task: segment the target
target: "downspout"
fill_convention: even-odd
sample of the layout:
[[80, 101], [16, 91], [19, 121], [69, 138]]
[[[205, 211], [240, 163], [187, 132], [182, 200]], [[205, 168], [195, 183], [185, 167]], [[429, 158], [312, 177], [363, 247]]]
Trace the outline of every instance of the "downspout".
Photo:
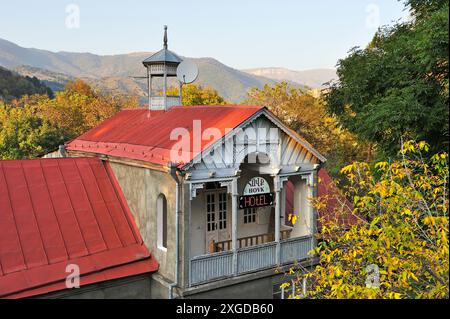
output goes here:
[[177, 168], [176, 164], [170, 163], [168, 165], [170, 174], [174, 180], [176, 184], [175, 195], [176, 199], [175, 204], [175, 241], [176, 245], [175, 256], [175, 279], [173, 283], [169, 285], [169, 299], [173, 299], [173, 288], [178, 286], [179, 264], [179, 223], [180, 205], [180, 201], [179, 199], [181, 183], [177, 175]]

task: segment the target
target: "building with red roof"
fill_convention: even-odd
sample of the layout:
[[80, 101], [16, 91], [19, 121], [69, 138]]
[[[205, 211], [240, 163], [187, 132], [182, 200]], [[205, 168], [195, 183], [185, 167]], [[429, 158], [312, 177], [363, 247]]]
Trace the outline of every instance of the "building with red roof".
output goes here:
[[[307, 142], [287, 127], [264, 107], [227, 105], [229, 106], [174, 106], [165, 111], [140, 109], [123, 111], [84, 134], [66, 144], [66, 153], [72, 157], [95, 157], [109, 162], [129, 204], [145, 243], [161, 267], [152, 277], [155, 282], [153, 291], [160, 297], [212, 297], [217, 294], [232, 297], [245, 286], [264, 285], [268, 287], [263, 297], [269, 297], [275, 278], [273, 269], [281, 265], [287, 267], [296, 261], [311, 262], [307, 253], [315, 244], [316, 214], [308, 199], [317, 195], [317, 172], [325, 159]], [[297, 223], [293, 224], [288, 221], [288, 211], [297, 215]], [[246, 201], [256, 201], [246, 207]]]
[[80, 277], [80, 286], [102, 281], [138, 275], [157, 271], [158, 265], [143, 242], [127, 203], [108, 162], [94, 158], [70, 158], [0, 161], [0, 298], [28, 297], [65, 289], [68, 275], [68, 265], [77, 265]]
[[[271, 298], [284, 277], [274, 269], [288, 269], [294, 265], [312, 266], [316, 260], [308, 253], [316, 246], [317, 212], [309, 200], [318, 195], [318, 172], [326, 159], [305, 140], [285, 125], [265, 107], [236, 105], [222, 106], [175, 106], [182, 96], [156, 96], [149, 85], [149, 109], [123, 110], [84, 134], [65, 144], [64, 158], [0, 162], [0, 297], [52, 296], [90, 298], [103, 297], [184, 298]], [[180, 59], [167, 50], [167, 36], [163, 52], [143, 61], [151, 81], [162, 80], [165, 93], [168, 78], [174, 75]], [[73, 279], [73, 267], [79, 270], [80, 288], [69, 289]]]

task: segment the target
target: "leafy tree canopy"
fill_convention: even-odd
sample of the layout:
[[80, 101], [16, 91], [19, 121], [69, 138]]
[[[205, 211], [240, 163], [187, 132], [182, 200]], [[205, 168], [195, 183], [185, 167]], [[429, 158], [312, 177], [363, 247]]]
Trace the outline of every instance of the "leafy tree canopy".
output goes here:
[[410, 0], [405, 3], [411, 8], [413, 17], [411, 21], [380, 29], [372, 41], [365, 49], [357, 48], [352, 49], [348, 57], [339, 61], [337, 70], [339, 81], [331, 85], [325, 97], [329, 110], [336, 115], [344, 126], [360, 137], [377, 144], [380, 150], [390, 155], [396, 154], [401, 136], [429, 142], [433, 151], [448, 149], [449, 127], [448, 46], [449, 28], [448, 1], [434, 0]]
[[39, 156], [63, 143], [65, 139], [65, 135], [63, 131], [53, 126], [46, 120], [40, 116], [36, 106], [28, 105], [24, 107], [14, 107], [0, 102], [0, 159], [13, 159], [30, 158]]
[[53, 99], [45, 95], [39, 95], [25, 96], [8, 104], [0, 103], [0, 159], [16, 159], [37, 157], [55, 149], [64, 142], [80, 135], [104, 120], [110, 117], [123, 108], [133, 108], [139, 105], [137, 98], [131, 98], [123, 96], [111, 96], [92, 90], [87, 84], [80, 80], [68, 83], [64, 91], [56, 93]]
[[[228, 103], [223, 97], [222, 98], [216, 90], [210, 87], [204, 87], [200, 85], [194, 84], [183, 85], [182, 100], [182, 105], [223, 105]], [[168, 89], [168, 95], [179, 95], [178, 89], [172, 87]]]
[[[306, 289], [296, 289], [292, 295], [296, 298], [449, 298], [449, 210], [448, 189], [449, 173], [447, 153], [439, 153], [428, 157], [429, 145], [424, 142], [407, 142], [401, 146], [399, 160], [389, 163], [384, 161], [371, 165], [360, 162], [356, 162], [342, 169], [349, 182], [344, 189], [344, 195], [351, 199], [355, 206], [335, 205], [335, 219], [322, 219], [321, 240], [315, 251], [321, 262], [310, 271], [303, 269], [297, 272], [291, 271], [296, 287], [301, 287], [304, 282]], [[342, 227], [340, 216], [353, 215], [359, 221], [349, 227]], [[320, 215], [326, 204], [330, 202], [328, 198], [319, 198], [313, 202]], [[287, 281], [283, 286], [287, 288], [293, 284]]]

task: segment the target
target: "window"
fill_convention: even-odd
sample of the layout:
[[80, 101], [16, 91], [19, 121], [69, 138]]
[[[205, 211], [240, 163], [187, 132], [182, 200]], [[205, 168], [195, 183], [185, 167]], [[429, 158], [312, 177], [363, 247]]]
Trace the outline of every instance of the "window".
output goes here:
[[216, 230], [215, 210], [215, 195], [214, 193], [210, 193], [206, 195], [206, 204], [207, 224], [207, 232]]
[[247, 208], [245, 209], [244, 210], [244, 224], [247, 224], [256, 222], [256, 218], [257, 208]]
[[224, 193], [219, 193], [219, 217], [218, 219], [219, 223], [219, 227], [218, 225], [219, 230], [226, 229], [227, 227], [227, 193], [223, 192]]
[[167, 250], [167, 204], [166, 197], [162, 194], [160, 194], [157, 199], [157, 245], [159, 249], [163, 250]]
[[227, 227], [227, 193], [221, 191], [219, 192], [211, 192], [206, 194], [206, 227], [208, 232], [219, 230], [225, 230]]

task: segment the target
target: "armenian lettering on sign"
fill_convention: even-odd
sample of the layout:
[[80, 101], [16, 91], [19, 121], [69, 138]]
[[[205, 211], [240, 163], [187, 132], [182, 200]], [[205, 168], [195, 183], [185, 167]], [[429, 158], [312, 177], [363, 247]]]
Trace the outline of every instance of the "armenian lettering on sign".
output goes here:
[[254, 177], [245, 186], [243, 195], [254, 195], [259, 194], [270, 193], [270, 188], [268, 183], [264, 178], [260, 177]]
[[274, 195], [270, 191], [270, 186], [264, 178], [260, 177], [254, 177], [247, 183], [244, 189], [243, 196], [239, 196], [239, 208], [242, 209], [256, 207], [261, 207], [273, 205], [274, 199]]

